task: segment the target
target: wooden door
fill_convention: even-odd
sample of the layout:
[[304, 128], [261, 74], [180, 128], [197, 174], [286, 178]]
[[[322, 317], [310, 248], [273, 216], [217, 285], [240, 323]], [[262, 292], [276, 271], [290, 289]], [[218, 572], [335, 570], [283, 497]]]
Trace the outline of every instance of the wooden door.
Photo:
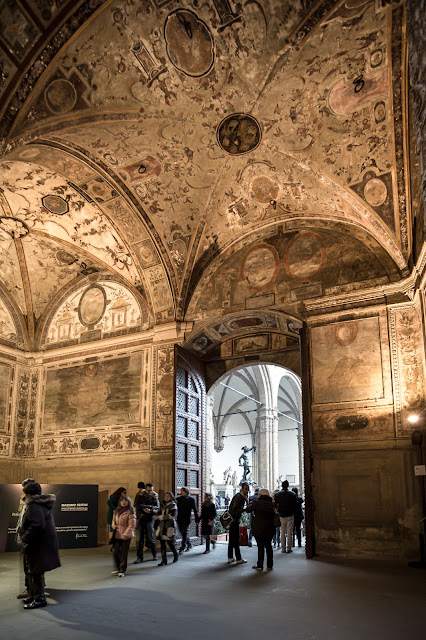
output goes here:
[[[175, 373], [176, 377], [175, 392], [175, 458], [174, 462], [175, 472], [175, 492], [178, 496], [181, 487], [188, 487], [191, 496], [195, 499], [199, 513], [205, 490], [205, 445], [206, 423], [206, 394], [204, 370], [203, 363], [180, 347], [176, 347], [175, 354]], [[192, 520], [189, 532], [193, 543], [201, 542], [197, 524]]]

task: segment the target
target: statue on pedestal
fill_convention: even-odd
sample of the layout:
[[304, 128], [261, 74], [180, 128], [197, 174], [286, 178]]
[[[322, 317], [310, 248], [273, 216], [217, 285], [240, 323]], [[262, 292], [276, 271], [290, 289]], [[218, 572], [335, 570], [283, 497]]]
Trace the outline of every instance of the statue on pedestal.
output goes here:
[[251, 451], [256, 452], [256, 445], [254, 445], [250, 448], [246, 446], [242, 447], [242, 453], [239, 458], [239, 466], [243, 466], [243, 475], [240, 484], [244, 482], [248, 482], [248, 483], [253, 485], [254, 481], [248, 477], [251, 475], [251, 468], [249, 464], [247, 453]]
[[231, 485], [232, 483], [232, 470], [230, 466], [224, 471], [223, 477], [225, 486], [226, 485]]

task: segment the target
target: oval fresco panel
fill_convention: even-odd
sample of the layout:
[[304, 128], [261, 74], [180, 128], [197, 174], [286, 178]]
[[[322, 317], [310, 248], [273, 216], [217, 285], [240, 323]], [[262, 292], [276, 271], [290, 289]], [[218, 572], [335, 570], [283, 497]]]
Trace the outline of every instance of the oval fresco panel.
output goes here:
[[259, 124], [255, 118], [249, 114], [239, 113], [234, 113], [223, 119], [219, 125], [217, 131], [217, 139], [220, 147], [226, 152], [232, 155], [240, 155], [252, 151], [260, 144], [261, 138], [261, 129]]
[[199, 77], [207, 74], [212, 68], [214, 61], [214, 42], [208, 26], [192, 11], [181, 9], [177, 9], [168, 16], [165, 23], [164, 32], [168, 56], [172, 64], [180, 71], [191, 77]]
[[78, 312], [81, 323], [85, 325], [93, 325], [100, 321], [104, 313], [106, 305], [106, 296], [104, 290], [99, 286], [95, 285], [86, 289], [81, 298], [79, 303]]
[[380, 206], [385, 202], [387, 195], [387, 188], [383, 181], [377, 178], [372, 178], [365, 184], [364, 189], [364, 196], [366, 200], [371, 206], [376, 207]]
[[284, 258], [284, 266], [287, 273], [292, 279], [304, 281], [309, 280], [320, 272], [326, 262], [327, 256], [325, 247], [322, 238], [318, 234], [311, 232], [304, 232], [297, 235], [288, 245]]
[[274, 248], [266, 244], [260, 244], [251, 248], [245, 255], [241, 263], [240, 272], [240, 276], [247, 288], [260, 291], [271, 285], [275, 280], [277, 276], [279, 267], [279, 258]]

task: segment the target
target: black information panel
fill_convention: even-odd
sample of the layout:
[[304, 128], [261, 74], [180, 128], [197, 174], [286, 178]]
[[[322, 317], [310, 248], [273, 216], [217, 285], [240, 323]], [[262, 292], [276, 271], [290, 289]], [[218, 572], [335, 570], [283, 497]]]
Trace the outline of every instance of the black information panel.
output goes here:
[[[68, 548], [91, 547], [97, 546], [98, 494], [98, 485], [63, 485], [55, 484], [49, 485], [42, 484], [42, 494], [54, 494], [56, 498], [53, 509], [53, 514], [58, 535], [59, 547], [63, 549]], [[16, 528], [21, 507], [22, 486], [18, 484], [0, 484], [0, 552], [7, 551], [17, 551], [16, 536]]]

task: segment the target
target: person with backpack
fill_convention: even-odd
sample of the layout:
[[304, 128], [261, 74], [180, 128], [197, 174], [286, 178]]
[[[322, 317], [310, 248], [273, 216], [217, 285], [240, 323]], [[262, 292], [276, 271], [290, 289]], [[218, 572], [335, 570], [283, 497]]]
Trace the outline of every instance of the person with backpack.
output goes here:
[[282, 490], [276, 493], [275, 500], [280, 518], [281, 522], [281, 548], [282, 553], [291, 553], [292, 551], [293, 532], [294, 524], [294, 517], [297, 507], [296, 495], [291, 491], [289, 489], [289, 482], [285, 479], [282, 483]]

